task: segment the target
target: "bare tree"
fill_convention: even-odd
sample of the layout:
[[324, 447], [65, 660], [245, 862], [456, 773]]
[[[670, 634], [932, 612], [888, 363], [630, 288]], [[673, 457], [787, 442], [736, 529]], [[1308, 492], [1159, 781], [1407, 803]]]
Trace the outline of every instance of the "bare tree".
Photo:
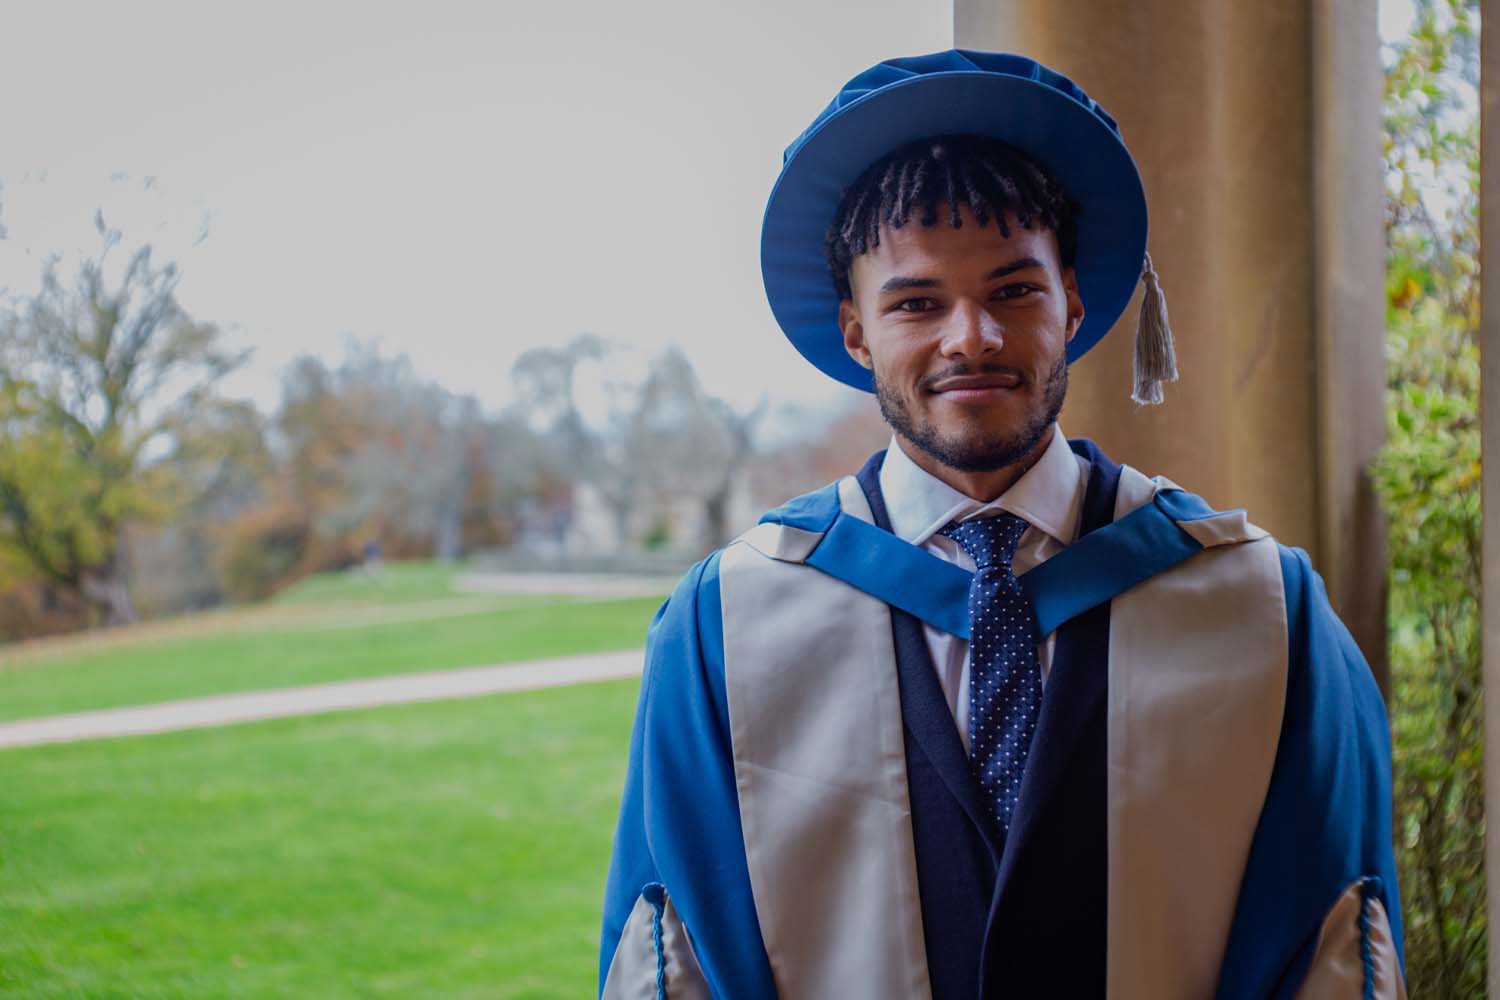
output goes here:
[[739, 413], [729, 403], [706, 394], [687, 356], [674, 346], [661, 354], [654, 362], [642, 393], [642, 419], [647, 431], [643, 452], [654, 482], [674, 495], [697, 498], [703, 508], [699, 545], [705, 551], [725, 544], [732, 533], [729, 521], [732, 492], [754, 447], [754, 433], [765, 410], [764, 396], [752, 409]]
[[743, 413], [706, 394], [688, 358], [679, 348], [669, 348], [643, 366], [628, 364], [625, 349], [586, 334], [561, 347], [535, 349], [521, 356], [513, 372], [520, 406], [578, 480], [589, 484], [609, 509], [620, 545], [627, 545], [644, 504], [662, 518], [684, 497], [702, 504], [701, 547], [712, 548], [728, 540], [730, 500], [765, 404]]
[[[611, 513], [618, 546], [627, 547], [633, 536], [633, 521], [649, 479], [640, 382], [620, 373], [622, 348], [586, 333], [560, 347], [530, 349], [517, 360], [512, 372], [520, 407], [551, 453], [551, 466], [570, 470], [572, 477], [591, 486]], [[580, 379], [580, 369], [591, 366], [593, 379]]]

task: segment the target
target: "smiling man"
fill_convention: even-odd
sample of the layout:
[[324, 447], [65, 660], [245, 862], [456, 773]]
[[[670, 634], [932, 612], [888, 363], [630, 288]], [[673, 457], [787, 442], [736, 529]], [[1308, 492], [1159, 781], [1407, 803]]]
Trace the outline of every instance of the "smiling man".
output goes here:
[[[827, 245], [839, 302], [838, 316], [845, 350], [871, 373], [882, 414], [919, 467], [971, 497], [996, 497], [1033, 465], [1049, 441], [1067, 389], [1067, 347], [1085, 315], [1072, 260], [1074, 225], [1067, 199], [1045, 173], [1000, 143], [971, 136], [922, 140], [877, 164], [851, 188]], [[1001, 178], [1032, 178], [1039, 192], [1029, 199], [990, 188]], [[886, 200], [871, 196], [903, 175], [908, 186]], [[955, 198], [946, 181], [951, 176], [980, 186]], [[913, 209], [921, 213], [921, 225], [906, 225]]]
[[957, 51], [881, 63], [852, 80], [790, 149], [766, 213], [761, 260], [772, 311], [797, 350], [830, 377], [875, 393], [893, 440], [854, 475], [786, 504], [689, 572], [652, 624], [606, 898], [600, 980], [603, 997], [1138, 998], [1402, 997], [1400, 913], [1392, 860], [1388, 728], [1375, 684], [1302, 552], [1280, 546], [1238, 511], [1220, 513], [1169, 481], [1145, 476], [1057, 428], [1071, 365], [1112, 328], [1145, 275], [1134, 396], [1152, 402], [1175, 372], [1165, 314], [1145, 252], [1147, 211], [1139, 177], [1112, 118], [1070, 81], [1021, 56]]

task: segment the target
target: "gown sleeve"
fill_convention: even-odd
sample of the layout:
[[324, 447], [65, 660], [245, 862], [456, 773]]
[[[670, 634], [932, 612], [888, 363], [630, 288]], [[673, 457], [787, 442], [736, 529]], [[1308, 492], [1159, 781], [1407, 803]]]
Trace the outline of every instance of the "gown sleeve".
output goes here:
[[1392, 788], [1389, 726], [1382, 698], [1361, 652], [1330, 606], [1323, 584], [1302, 550], [1281, 548], [1289, 637], [1288, 686], [1281, 735], [1270, 785], [1251, 848], [1220, 979], [1219, 998], [1323, 1000], [1404, 999], [1402, 924], [1392, 842]]
[[739, 816], [726, 699], [717, 553], [692, 568], [658, 612], [649, 629], [641, 690], [634, 722], [624, 789], [605, 894], [599, 977], [602, 998], [750, 998], [776, 996], [753, 902]]

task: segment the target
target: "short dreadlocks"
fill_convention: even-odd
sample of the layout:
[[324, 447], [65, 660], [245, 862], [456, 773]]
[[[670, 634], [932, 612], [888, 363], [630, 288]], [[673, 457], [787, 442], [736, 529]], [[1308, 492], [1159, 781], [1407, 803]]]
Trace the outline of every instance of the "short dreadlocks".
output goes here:
[[961, 228], [960, 204], [967, 204], [981, 227], [993, 216], [1003, 235], [1011, 235], [1005, 213], [1013, 212], [1024, 229], [1038, 224], [1056, 233], [1063, 267], [1071, 266], [1076, 252], [1078, 206], [1065, 194], [1055, 177], [1044, 167], [1020, 151], [996, 139], [976, 134], [925, 138], [902, 147], [874, 163], [845, 191], [837, 214], [827, 233], [824, 250], [839, 298], [850, 298], [849, 269], [854, 258], [878, 246], [881, 225], [899, 228], [907, 223], [914, 208], [920, 208], [922, 226], [936, 225], [939, 205], [947, 205], [950, 225]]

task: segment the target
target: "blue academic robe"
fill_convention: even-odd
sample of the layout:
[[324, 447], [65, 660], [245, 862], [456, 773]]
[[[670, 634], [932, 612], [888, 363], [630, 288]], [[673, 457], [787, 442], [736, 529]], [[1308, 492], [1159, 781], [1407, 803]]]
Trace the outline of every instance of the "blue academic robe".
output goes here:
[[[952, 620], [927, 594], [955, 592], [952, 579], [922, 588], [922, 561], [897, 547], [881, 550], [916, 567], [894, 591], [879, 571], [890, 559], [859, 568], [865, 546], [839, 547], [827, 490], [791, 502], [766, 518], [779, 529], [776, 558], [805, 561], [824, 586], [857, 588], [887, 601], [904, 784], [910, 819], [901, 818], [916, 876], [920, 953], [893, 968], [926, 964], [915, 985], [889, 987], [888, 995], [948, 997], [1139, 995], [1106, 961], [1110, 882], [1108, 717], [1112, 593], [1131, 579], [1099, 582], [1125, 561], [1192, 568], [1193, 541], [1159, 516], [1154, 528], [1116, 533], [1094, 559], [1058, 566], [1074, 596], [1093, 587], [1103, 601], [1075, 600], [1060, 625], [1041, 717], [1008, 842], [990, 827], [922, 636], [921, 621]], [[750, 803], [744, 719], [732, 719], [726, 669], [724, 551], [691, 569], [652, 622], [605, 902], [599, 985], [614, 995], [765, 997], [803, 995], [784, 970], [806, 967], [782, 956], [792, 939], [783, 927], [762, 927], [762, 917], [786, 923], [787, 902], [766, 900], [768, 880], [752, 878], [762, 825]], [[1278, 548], [1286, 637], [1284, 690], [1269, 777], [1258, 809], [1226, 940], [1217, 954], [1217, 996], [1228, 998], [1293, 997], [1310, 977], [1338, 978], [1334, 917], [1356, 929], [1350, 948], [1366, 959], [1361, 997], [1400, 970], [1380, 970], [1381, 948], [1401, 956], [1401, 924], [1391, 847], [1388, 733], [1383, 706], [1363, 659], [1334, 613], [1304, 553]], [[1125, 523], [1115, 505], [1122, 471], [1087, 440], [1073, 443], [1092, 468], [1083, 510], [1083, 536]], [[879, 454], [854, 479], [876, 529], [890, 530], [878, 486]], [[859, 951], [829, 947], [846, 976]], [[731, 633], [754, 610], [729, 609]], [[871, 963], [900, 944], [872, 942]], [[1347, 921], [1335, 905], [1353, 894]], [[1187, 554], [1158, 556], [1176, 544]], [[1187, 509], [1175, 492], [1171, 511]], [[1042, 593], [1039, 608], [1057, 603]]]

